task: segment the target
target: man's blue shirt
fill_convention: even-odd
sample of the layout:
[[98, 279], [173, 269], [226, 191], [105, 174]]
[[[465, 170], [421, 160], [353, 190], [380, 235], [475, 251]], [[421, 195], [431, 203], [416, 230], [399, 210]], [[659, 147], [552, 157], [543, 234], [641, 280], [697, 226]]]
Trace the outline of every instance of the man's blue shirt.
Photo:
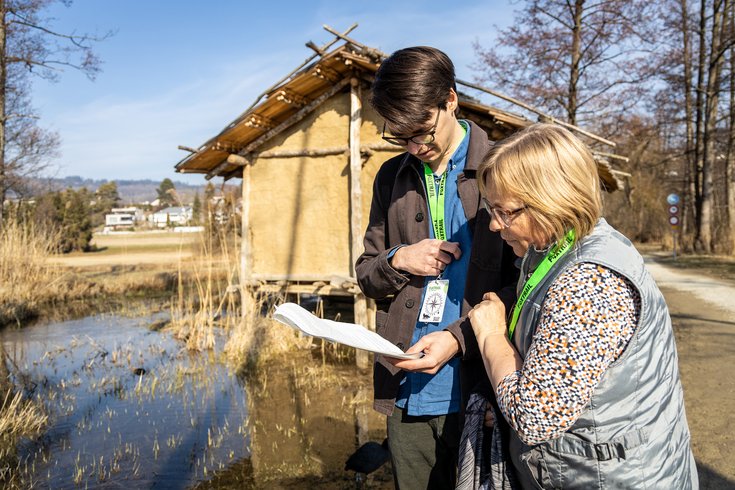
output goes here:
[[[437, 323], [417, 322], [411, 343], [415, 343], [422, 337], [429, 333], [443, 330], [460, 317], [463, 300], [472, 240], [472, 234], [458, 192], [457, 177], [464, 171], [469, 143], [470, 133], [470, 125], [461, 119], [460, 123], [466, 130], [465, 136], [451, 158], [446, 169], [445, 197], [444, 212], [447, 241], [458, 243], [461, 251], [461, 259], [453, 260], [442, 273], [442, 279], [449, 280], [448, 294], [441, 322]], [[459, 357], [454, 357], [448, 362], [434, 375], [419, 373], [407, 372], [402, 382], [395, 405], [406, 410], [409, 415], [442, 415], [456, 412], [460, 410]], [[431, 238], [435, 238], [431, 219], [426, 219]], [[435, 175], [435, 184], [438, 190], [439, 179]], [[437, 278], [427, 276], [426, 283]], [[427, 216], [431, 215], [427, 204]]]

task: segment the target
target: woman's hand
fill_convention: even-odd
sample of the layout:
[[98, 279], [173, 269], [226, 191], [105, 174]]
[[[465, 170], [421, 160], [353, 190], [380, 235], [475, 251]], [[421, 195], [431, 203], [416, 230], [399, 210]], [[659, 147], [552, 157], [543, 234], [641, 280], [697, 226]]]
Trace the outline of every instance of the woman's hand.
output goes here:
[[479, 341], [481, 337], [497, 335], [507, 335], [506, 319], [506, 312], [505, 305], [495, 293], [491, 292], [483, 295], [483, 301], [475, 306], [468, 314], [474, 332]]
[[413, 360], [400, 360], [386, 357], [387, 360], [395, 366], [406, 371], [421, 372], [431, 374], [435, 374], [447, 362], [459, 352], [459, 343], [452, 333], [448, 331], [437, 331], [426, 335], [418, 340], [418, 342], [409, 348], [406, 353], [424, 352], [424, 356], [419, 359]]

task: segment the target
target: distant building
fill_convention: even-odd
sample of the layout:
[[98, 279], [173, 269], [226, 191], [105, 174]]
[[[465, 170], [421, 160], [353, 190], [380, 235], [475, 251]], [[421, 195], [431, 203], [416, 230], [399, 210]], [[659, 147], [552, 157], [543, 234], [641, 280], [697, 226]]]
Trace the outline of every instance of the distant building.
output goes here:
[[144, 218], [143, 212], [136, 207], [127, 207], [125, 208], [112, 208], [110, 213], [105, 215], [105, 228], [110, 229], [131, 228], [135, 226], [136, 222], [142, 221]]
[[155, 226], [161, 228], [179, 226], [186, 226], [192, 221], [193, 213], [191, 206], [184, 206], [182, 207], [168, 207], [149, 215], [149, 221]]

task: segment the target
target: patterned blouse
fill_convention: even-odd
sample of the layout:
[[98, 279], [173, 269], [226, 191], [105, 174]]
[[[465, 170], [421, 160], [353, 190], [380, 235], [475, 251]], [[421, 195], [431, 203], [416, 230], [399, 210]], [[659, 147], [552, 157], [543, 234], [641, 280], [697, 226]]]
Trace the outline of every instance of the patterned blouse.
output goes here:
[[562, 273], [547, 291], [536, 333], [521, 370], [507, 375], [497, 387], [497, 398], [500, 410], [525, 444], [534, 445], [555, 438], [570, 429], [589, 402], [595, 389], [609, 365], [620, 357], [634, 334], [640, 317], [641, 302], [639, 293], [626, 278], [598, 264], [582, 263]]

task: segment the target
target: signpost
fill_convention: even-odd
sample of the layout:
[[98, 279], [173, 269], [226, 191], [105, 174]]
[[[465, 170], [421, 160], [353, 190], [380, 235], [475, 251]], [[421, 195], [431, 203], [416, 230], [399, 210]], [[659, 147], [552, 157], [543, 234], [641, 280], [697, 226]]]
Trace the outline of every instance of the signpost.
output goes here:
[[669, 206], [669, 223], [672, 229], [673, 247], [673, 259], [676, 260], [676, 232], [680, 222], [679, 211], [680, 213], [680, 198], [678, 194], [672, 193], [667, 196], [666, 200]]

